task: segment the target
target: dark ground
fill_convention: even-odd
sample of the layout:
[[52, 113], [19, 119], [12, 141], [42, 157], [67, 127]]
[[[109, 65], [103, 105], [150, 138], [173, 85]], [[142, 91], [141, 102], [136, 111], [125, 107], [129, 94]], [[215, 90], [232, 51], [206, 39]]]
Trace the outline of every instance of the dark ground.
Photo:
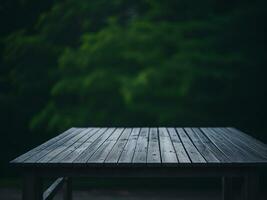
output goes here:
[[[82, 190], [74, 191], [74, 198], [72, 199], [83, 200], [91, 199], [98, 200], [126, 200], [124, 199], [131, 200], [155, 200], [166, 199], [173, 200], [171, 199], [180, 200], [191, 200], [195, 199], [202, 200], [215, 200], [220, 199], [220, 190], [203, 190], [199, 191], [185, 190], [177, 190], [173, 188], [171, 189], [161, 189], [156, 191], [152, 189], [139, 189], [91, 189], [86, 191]], [[17, 200], [21, 199], [21, 192], [19, 189], [7, 188], [0, 188], [0, 194], [1, 200]], [[62, 195], [59, 193], [55, 199], [58, 200], [62, 199]]]
[[[101, 200], [159, 200], [163, 199], [170, 200], [221, 200], [221, 183], [220, 179], [215, 178], [207, 179], [209, 178], [203, 179], [192, 178], [188, 179], [182, 178], [176, 179], [172, 178], [160, 179], [119, 179], [115, 178], [111, 179], [97, 179], [77, 178], [73, 180], [73, 200], [86, 200], [88, 199]], [[22, 182], [18, 179], [12, 179], [4, 180], [4, 179], [0, 181], [0, 200], [21, 200], [21, 194]], [[264, 188], [265, 182], [261, 182], [261, 198], [258, 200], [266, 200], [267, 192]], [[234, 190], [238, 195], [240, 192], [240, 179], [235, 179], [234, 186]], [[45, 188], [52, 183], [53, 180], [46, 180], [44, 184]], [[53, 199], [58, 200], [62, 200], [62, 195], [60, 191], [59, 194]]]
[[[97, 189], [79, 190], [75, 190], [73, 194], [73, 200], [88, 200], [86, 199], [102, 200], [159, 200], [164, 199], [169, 200], [221, 200], [221, 191], [218, 189], [207, 189], [197, 190], [185, 189], [181, 190], [172, 188], [173, 189], [161, 189], [157, 190], [149, 189], [120, 189]], [[21, 200], [21, 192], [19, 189], [11, 188], [0, 188], [0, 200]], [[57, 200], [61, 200], [62, 196], [61, 192], [53, 199]], [[267, 195], [262, 195], [260, 200], [265, 200]]]

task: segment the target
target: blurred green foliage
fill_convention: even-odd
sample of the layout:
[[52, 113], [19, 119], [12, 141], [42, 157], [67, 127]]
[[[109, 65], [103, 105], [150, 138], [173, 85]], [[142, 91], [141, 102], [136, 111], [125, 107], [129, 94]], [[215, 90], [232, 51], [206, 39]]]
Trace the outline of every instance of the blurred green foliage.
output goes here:
[[72, 126], [236, 126], [267, 142], [266, 93], [266, 44], [267, 26], [265, 22], [266, 16], [266, 3], [262, 0], [247, 1], [235, 0], [230, 1], [216, 0], [164, 0], [135, 0], [86, 1], [80, 0], [52, 1], [42, 1], [38, 4], [32, 0], [1, 1], [0, 11], [3, 23], [0, 37], [1, 65], [0, 77], [1, 138], [1, 152], [7, 149], [11, 152], [1, 157], [5, 162], [44, 140]]

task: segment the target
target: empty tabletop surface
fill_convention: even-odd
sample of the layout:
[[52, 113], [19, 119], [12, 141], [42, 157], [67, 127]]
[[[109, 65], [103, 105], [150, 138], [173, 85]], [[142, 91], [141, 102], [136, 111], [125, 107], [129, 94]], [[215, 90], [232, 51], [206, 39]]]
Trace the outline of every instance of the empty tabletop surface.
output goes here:
[[12, 164], [20, 166], [88, 166], [140, 166], [177, 166], [195, 165], [208, 166], [216, 164], [222, 165], [226, 164], [231, 165], [267, 165], [267, 146], [258, 140], [234, 128], [181, 128], [163, 127], [109, 128], [90, 127], [88, 128], [71, 128], [63, 133], [51, 139], [37, 147], [11, 161]]

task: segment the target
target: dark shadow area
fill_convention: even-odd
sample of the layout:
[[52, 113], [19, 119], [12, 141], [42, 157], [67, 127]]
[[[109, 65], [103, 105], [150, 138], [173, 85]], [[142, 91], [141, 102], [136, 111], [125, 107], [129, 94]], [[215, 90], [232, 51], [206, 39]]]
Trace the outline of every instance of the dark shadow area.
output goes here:
[[[106, 200], [117, 199], [141, 200], [150, 199], [166, 199], [170, 200], [174, 199], [185, 200], [193, 200], [197, 199], [214, 200], [221, 199], [221, 183], [219, 179], [210, 178], [210, 179], [205, 178], [201, 179], [194, 178], [164, 179], [115, 179], [117, 178], [109, 179], [78, 179], [80, 178], [74, 180], [74, 190], [73, 195], [74, 199], [84, 200], [87, 199]], [[17, 200], [21, 198], [21, 192], [19, 187], [15, 188], [4, 187], [0, 189], [1, 198], [4, 200]], [[241, 194], [240, 180], [236, 179], [234, 182], [235, 199], [239, 199]], [[261, 200], [265, 199], [266, 195], [266, 191], [261, 189]], [[55, 200], [62, 199], [62, 193], [60, 192], [56, 195]], [[52, 182], [48, 181], [46, 185]]]

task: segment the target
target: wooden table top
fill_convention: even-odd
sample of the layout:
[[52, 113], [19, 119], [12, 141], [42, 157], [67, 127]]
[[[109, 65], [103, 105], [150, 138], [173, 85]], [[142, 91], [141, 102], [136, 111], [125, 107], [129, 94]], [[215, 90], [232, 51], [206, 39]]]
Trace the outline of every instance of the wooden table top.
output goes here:
[[223, 164], [234, 165], [267, 165], [267, 146], [258, 140], [234, 128], [172, 128], [168, 127], [150, 128], [146, 127], [138, 128], [101, 128], [93, 127], [91, 128], [72, 128], [46, 142], [13, 160], [11, 163], [20, 166], [89, 166], [162, 166], [180, 166], [193, 165], [208, 166], [216, 164], [223, 165]]

